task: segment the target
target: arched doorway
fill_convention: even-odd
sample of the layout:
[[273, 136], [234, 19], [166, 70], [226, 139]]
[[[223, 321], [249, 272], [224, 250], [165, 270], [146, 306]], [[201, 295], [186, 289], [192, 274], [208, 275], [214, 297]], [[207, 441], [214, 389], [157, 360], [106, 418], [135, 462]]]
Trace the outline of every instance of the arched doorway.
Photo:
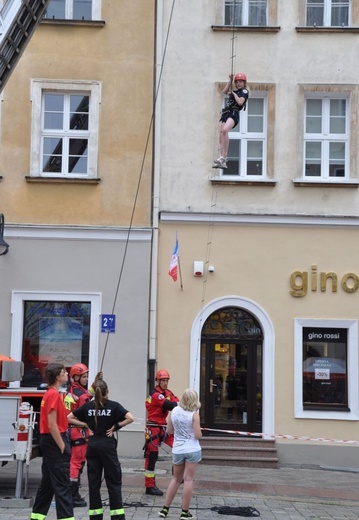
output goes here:
[[200, 398], [202, 403], [201, 414], [201, 422], [211, 429], [219, 429], [262, 432], [262, 397], [263, 393], [262, 362], [263, 334], [260, 324], [252, 314], [243, 309], [236, 307], [223, 307], [212, 313], [206, 320], [202, 329], [201, 339]]
[[[270, 435], [274, 433], [275, 339], [273, 324], [265, 310], [252, 300], [232, 295], [213, 300], [204, 306], [195, 318], [191, 329], [190, 376], [189, 385], [198, 391], [202, 399], [201, 418], [202, 426], [209, 429], [218, 429], [248, 431], [259, 431]], [[228, 375], [227, 386], [222, 387], [220, 410], [218, 409], [219, 399], [216, 383], [216, 360], [218, 369], [223, 364], [222, 372], [223, 384]], [[231, 390], [228, 394], [229, 381], [234, 371], [243, 373], [242, 382], [231, 381]], [[260, 389], [256, 387], [261, 376]], [[245, 391], [242, 387], [245, 379]], [[236, 399], [227, 399], [234, 395]]]

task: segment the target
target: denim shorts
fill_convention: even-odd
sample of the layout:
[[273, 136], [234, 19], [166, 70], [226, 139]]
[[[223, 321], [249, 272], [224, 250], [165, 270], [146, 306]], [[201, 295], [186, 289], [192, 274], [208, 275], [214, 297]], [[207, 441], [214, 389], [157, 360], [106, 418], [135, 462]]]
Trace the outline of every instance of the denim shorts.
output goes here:
[[202, 452], [200, 449], [199, 451], [187, 453], [178, 454], [172, 453], [172, 460], [174, 465], [181, 465], [185, 463], [186, 462], [197, 463], [201, 461], [202, 459]]

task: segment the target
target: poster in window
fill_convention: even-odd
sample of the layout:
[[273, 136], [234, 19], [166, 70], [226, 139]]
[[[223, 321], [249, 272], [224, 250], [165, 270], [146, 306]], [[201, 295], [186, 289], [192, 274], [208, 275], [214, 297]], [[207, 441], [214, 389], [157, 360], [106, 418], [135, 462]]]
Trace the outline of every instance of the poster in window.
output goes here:
[[57, 362], [69, 366], [81, 362], [81, 356], [83, 332], [83, 321], [81, 318], [61, 317], [45, 317], [39, 319], [39, 360], [44, 363]]

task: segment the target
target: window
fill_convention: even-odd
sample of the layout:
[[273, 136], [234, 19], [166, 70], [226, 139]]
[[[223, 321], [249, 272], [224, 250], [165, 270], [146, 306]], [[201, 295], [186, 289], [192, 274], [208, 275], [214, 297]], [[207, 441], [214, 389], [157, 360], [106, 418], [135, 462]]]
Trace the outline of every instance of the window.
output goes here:
[[32, 96], [33, 105], [32, 134], [33, 144], [31, 166], [31, 175], [49, 177], [90, 178], [97, 177], [97, 159], [100, 87], [99, 83], [83, 82], [43, 82], [34, 80]]
[[86, 20], [93, 20], [100, 19], [100, 6], [101, 0], [51, 0], [47, 8], [45, 18], [50, 19], [63, 19]]
[[349, 26], [349, 12], [350, 4], [349, 0], [307, 0], [307, 4], [306, 25], [309, 26]]
[[327, 419], [358, 420], [358, 379], [357, 374], [358, 358], [357, 343], [358, 325], [356, 320], [335, 320], [295, 319], [295, 418], [318, 418]]
[[86, 175], [88, 170], [89, 113], [89, 95], [83, 94], [45, 93], [43, 97], [42, 158], [42, 172], [44, 173], [64, 175], [65, 173]]
[[347, 361], [347, 329], [308, 327], [303, 327], [303, 408], [311, 410], [323, 410], [327, 409], [336, 410], [348, 410]]
[[230, 141], [228, 155], [227, 169], [223, 171], [223, 177], [231, 176], [244, 177], [261, 177], [266, 176], [267, 120], [267, 96], [262, 92], [251, 92], [245, 110], [240, 111], [240, 122], [229, 134]]
[[[68, 368], [78, 361], [87, 365], [93, 375], [97, 372], [98, 352], [99, 324], [98, 316], [101, 312], [101, 295], [97, 293], [43, 293], [14, 291], [12, 295], [12, 329], [11, 358], [20, 359], [24, 362], [24, 375], [21, 386], [37, 386], [41, 382], [45, 366], [51, 361], [62, 363]], [[20, 382], [10, 384], [16, 387], [20, 386]]]
[[313, 98], [309, 97], [306, 99], [305, 112], [304, 139], [304, 177], [319, 177], [322, 179], [349, 178], [349, 134], [348, 99], [341, 97], [336, 98], [332, 97]]
[[225, 0], [224, 10], [225, 8], [224, 21], [224, 25], [253, 26], [267, 26], [267, 0]]
[[24, 365], [24, 375], [21, 386], [38, 386], [43, 380], [44, 369], [51, 362], [58, 362], [69, 368], [76, 363], [83, 363], [88, 366], [89, 358], [89, 339], [91, 308], [91, 302], [61, 301], [24, 301], [24, 324], [22, 358]]

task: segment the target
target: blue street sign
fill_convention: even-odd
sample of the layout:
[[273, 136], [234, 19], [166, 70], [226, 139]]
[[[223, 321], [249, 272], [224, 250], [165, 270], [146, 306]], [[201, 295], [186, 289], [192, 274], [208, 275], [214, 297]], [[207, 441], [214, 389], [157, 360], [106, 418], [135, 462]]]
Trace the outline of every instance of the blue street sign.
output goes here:
[[114, 333], [116, 328], [116, 315], [110, 314], [102, 314], [101, 317], [101, 332], [106, 333]]

